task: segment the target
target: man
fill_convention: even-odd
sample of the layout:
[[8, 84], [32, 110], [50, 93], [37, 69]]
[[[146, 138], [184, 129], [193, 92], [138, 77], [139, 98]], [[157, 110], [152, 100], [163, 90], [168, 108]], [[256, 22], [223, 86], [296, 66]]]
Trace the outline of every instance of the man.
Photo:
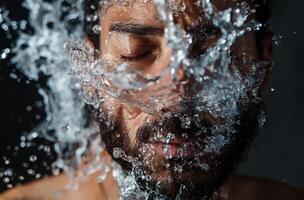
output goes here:
[[[98, 105], [97, 114], [101, 135], [107, 151], [102, 156], [113, 160], [120, 165], [113, 168], [113, 175], [109, 173], [106, 180], [98, 185], [95, 179], [95, 174], [82, 184], [78, 190], [64, 192], [54, 197], [54, 193], [63, 188], [68, 181], [64, 175], [43, 180], [8, 191], [0, 198], [7, 199], [116, 199], [120, 198], [131, 199], [242, 199], [304, 199], [304, 191], [269, 180], [238, 176], [233, 173], [254, 138], [263, 120], [261, 94], [265, 86], [269, 72], [272, 46], [272, 35], [268, 28], [260, 26], [252, 20], [265, 23], [268, 18], [268, 1], [216, 0], [210, 4], [206, 1], [181, 0], [175, 1], [149, 1], [142, 0], [128, 1], [109, 1], [103, 4], [91, 0], [86, 2], [87, 20], [87, 43], [100, 51], [98, 57], [102, 62], [103, 76], [92, 76], [92, 80], [82, 85], [86, 97], [94, 96], [95, 106]], [[262, 30], [255, 33], [257, 27]], [[162, 11], [169, 13], [165, 16]], [[255, 8], [257, 12], [250, 12]]]

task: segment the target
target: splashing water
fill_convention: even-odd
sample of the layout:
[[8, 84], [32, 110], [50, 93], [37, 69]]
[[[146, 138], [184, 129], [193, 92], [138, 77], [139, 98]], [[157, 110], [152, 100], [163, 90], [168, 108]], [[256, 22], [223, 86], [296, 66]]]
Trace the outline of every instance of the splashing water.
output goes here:
[[[114, 149], [113, 156], [133, 164], [134, 168], [130, 174], [125, 174], [115, 162], [112, 167], [104, 163], [100, 155], [104, 148], [96, 121], [88, 118], [85, 105], [90, 104], [96, 109], [100, 108], [104, 99], [113, 98], [130, 105], [138, 107], [147, 114], [151, 115], [159, 113], [163, 108], [174, 107], [178, 104], [186, 106], [192, 104], [194, 108], [192, 114], [176, 114], [170, 112], [160, 118], [159, 123], [165, 123], [173, 117], [180, 119], [182, 128], [186, 129], [194, 126], [200, 129], [199, 134], [210, 131], [207, 140], [208, 145], [195, 144], [200, 150], [197, 155], [208, 152], [219, 154], [223, 147], [231, 142], [232, 135], [223, 134], [236, 132], [233, 121], [217, 122], [205, 131], [199, 113], [211, 113], [215, 119], [234, 119], [240, 117], [240, 107], [244, 107], [253, 101], [257, 103], [261, 101], [258, 91], [262, 76], [264, 63], [252, 60], [245, 55], [238, 57], [232, 57], [229, 50], [236, 40], [248, 32], [259, 30], [262, 25], [248, 18], [254, 11], [244, 2], [239, 4], [235, 7], [220, 11], [208, 0], [198, 0], [196, 4], [204, 10], [204, 15], [220, 32], [220, 36], [214, 44], [207, 48], [205, 53], [194, 59], [189, 58], [188, 52], [195, 39], [175, 23], [172, 12], [185, 12], [185, 4], [174, 8], [174, 2], [168, 5], [162, 0], [154, 0], [159, 17], [164, 23], [164, 35], [167, 45], [171, 50], [170, 62], [166, 68], [156, 75], [144, 74], [125, 63], [120, 63], [113, 67], [107, 60], [99, 59], [100, 51], [84, 44], [83, 22], [87, 20], [84, 16], [82, 1], [62, 0], [51, 2], [40, 0], [27, 0], [22, 3], [30, 12], [28, 23], [33, 29], [34, 34], [28, 34], [21, 31], [13, 49], [5, 49], [0, 54], [3, 60], [10, 51], [15, 54], [12, 61], [22, 73], [32, 80], [38, 81], [42, 75], [48, 76], [47, 88], [40, 88], [38, 92], [43, 97], [47, 116], [45, 121], [30, 135], [49, 139], [54, 142], [54, 148], [59, 157], [52, 167], [55, 174], [62, 170], [74, 180], [80, 180], [84, 177], [99, 170], [104, 174], [113, 168], [113, 175], [119, 184], [121, 199], [137, 199], [148, 198], [154, 191], [142, 192], [134, 179], [139, 173], [142, 178], [148, 180], [152, 178], [140, 169], [142, 163], [138, 159], [128, 156], [123, 149], [119, 148]], [[185, 71], [186, 76], [195, 80], [191, 87], [196, 88], [196, 95], [186, 96], [181, 96], [178, 101], [171, 101], [169, 96], [180, 82], [177, 72], [181, 69]], [[156, 87], [155, 91], [143, 95], [141, 92], [158, 84], [169, 75], [170, 79], [165, 87]], [[244, 74], [240, 71], [229, 70], [230, 65], [250, 66], [250, 71]], [[160, 134], [153, 137], [167, 143], [175, 139], [174, 133], [164, 136]], [[0, 24], [4, 21], [12, 26], [17, 23], [8, 20], [8, 13], [0, 11]], [[189, 164], [198, 166], [205, 171], [209, 171], [209, 166], [198, 159]], [[131, 6], [136, 1], [115, 1], [117, 4]], [[92, 31], [98, 35], [104, 29], [97, 24]], [[83, 166], [83, 159], [90, 155], [90, 162]], [[113, 5], [111, 1], [102, 1], [103, 6]], [[176, 166], [175, 171], [182, 171], [184, 166]], [[38, 159], [33, 155], [29, 160], [33, 162]], [[25, 22], [20, 22], [19, 26], [23, 29]], [[4, 171], [4, 175], [10, 175], [11, 171]], [[143, 151], [150, 148], [143, 146]], [[9, 179], [2, 180], [9, 184]], [[248, 96], [248, 90], [253, 94]], [[202, 85], [209, 90], [202, 89]], [[170, 151], [165, 148], [164, 152]], [[92, 16], [96, 18], [101, 16]]]
[[[205, 75], [205, 71], [210, 70], [215, 71], [222, 78], [234, 79], [234, 86], [228, 86], [226, 91], [215, 88], [222, 85], [220, 80], [212, 86], [213, 88], [210, 93], [216, 94], [219, 91], [225, 93], [229, 93], [228, 88], [235, 88], [236, 91], [245, 91], [241, 84], [242, 80], [238, 80], [238, 77], [232, 78], [227, 71], [230, 62], [229, 49], [236, 40], [248, 31], [258, 30], [262, 25], [251, 20], [247, 20], [248, 16], [253, 12], [244, 1], [239, 7], [233, 8], [229, 8], [223, 11], [215, 12], [214, 6], [208, 1], [197, 2], [207, 11], [205, 14], [220, 30], [222, 35], [215, 44], [207, 49], [205, 54], [201, 55], [198, 59], [188, 59], [187, 56], [189, 47], [192, 43], [192, 39], [191, 35], [187, 34], [173, 22], [173, 16], [169, 14], [164, 1], [154, 1], [157, 7], [162, 20], [165, 22], [165, 37], [169, 46], [173, 52], [170, 58], [169, 66], [162, 71], [159, 75], [153, 77], [145, 75], [131, 69], [128, 64], [122, 63], [108, 69], [108, 65], [107, 61], [94, 59], [99, 52], [89, 47], [84, 48], [79, 42], [69, 42], [65, 44], [65, 50], [75, 63], [74, 76], [85, 86], [89, 85], [97, 90], [102, 90], [104, 96], [111, 96], [129, 104], [138, 106], [148, 113], [155, 113], [163, 107], [171, 106], [169, 102], [164, 96], [162, 90], [166, 90], [166, 88], [157, 88], [156, 93], [146, 95], [140, 94], [141, 100], [137, 101], [139, 96], [136, 90], [141, 91], [150, 86], [158, 83], [169, 71], [172, 76], [172, 80], [176, 79], [176, 72], [181, 65], [189, 76], [194, 76], [198, 83], [209, 77]], [[84, 95], [95, 107], [99, 107], [100, 98], [105, 98], [97, 95], [88, 94]], [[224, 94], [218, 94], [212, 99], [206, 99], [207, 103], [218, 101]], [[197, 97], [199, 103], [203, 104], [204, 100], [202, 100], [203, 96], [211, 97], [203, 93], [198, 93]], [[230, 91], [234, 95], [241, 95], [241, 92]], [[258, 72], [253, 71], [251, 76]], [[250, 83], [252, 86], [256, 83]], [[196, 66], [195, 68], [190, 66]]]
[[[47, 88], [40, 88], [38, 91], [44, 100], [45, 109], [47, 116], [45, 122], [39, 126], [35, 132], [39, 137], [48, 139], [54, 142], [54, 148], [58, 156], [58, 160], [53, 164], [54, 174], [63, 169], [71, 178], [75, 177], [76, 169], [82, 163], [82, 158], [90, 152], [92, 157], [92, 162], [90, 166], [83, 169], [84, 176], [99, 169], [108, 170], [101, 164], [99, 154], [103, 149], [99, 135], [97, 126], [93, 123], [86, 125], [85, 112], [84, 110], [85, 104], [78, 95], [79, 87], [69, 74], [70, 70], [70, 65], [63, 53], [63, 46], [66, 40], [71, 37], [80, 38], [84, 37], [82, 32], [83, 10], [81, 1], [76, 2], [72, 1], [57, 1], [52, 3], [39, 0], [29, 0], [23, 2], [23, 6], [29, 10], [29, 18], [28, 22], [33, 29], [34, 34], [28, 34], [21, 31], [14, 47], [11, 51], [15, 54], [12, 61], [20, 71], [26, 75], [31, 80], [39, 81], [40, 76], [48, 76]], [[13, 24], [8, 19], [5, 24]], [[7, 17], [7, 13], [4, 13], [3, 17]], [[77, 146], [76, 150], [73, 146]]]

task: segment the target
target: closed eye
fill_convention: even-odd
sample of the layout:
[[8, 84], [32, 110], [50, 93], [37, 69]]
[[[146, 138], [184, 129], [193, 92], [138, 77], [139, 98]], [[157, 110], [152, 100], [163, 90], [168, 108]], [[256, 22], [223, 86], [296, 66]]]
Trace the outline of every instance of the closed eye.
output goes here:
[[123, 62], [127, 62], [140, 61], [150, 56], [153, 52], [152, 50], [145, 52], [141, 54], [139, 54], [132, 56], [124, 55], [120, 55], [120, 60]]

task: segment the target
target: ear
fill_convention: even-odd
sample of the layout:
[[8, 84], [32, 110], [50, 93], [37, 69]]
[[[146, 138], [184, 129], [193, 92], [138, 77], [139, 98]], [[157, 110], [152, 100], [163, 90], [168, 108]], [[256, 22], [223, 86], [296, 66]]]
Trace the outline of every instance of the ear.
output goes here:
[[260, 44], [260, 52], [261, 60], [267, 61], [271, 61], [272, 56], [273, 52], [273, 32], [270, 30], [268, 30], [262, 34], [259, 42]]

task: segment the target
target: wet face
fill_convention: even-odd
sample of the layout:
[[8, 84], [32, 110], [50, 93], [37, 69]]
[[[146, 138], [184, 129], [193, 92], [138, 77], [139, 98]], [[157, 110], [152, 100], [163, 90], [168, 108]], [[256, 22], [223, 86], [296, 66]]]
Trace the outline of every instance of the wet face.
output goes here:
[[[261, 101], [259, 96], [264, 84], [268, 69], [268, 63], [260, 61], [269, 59], [269, 44], [263, 43], [262, 49], [258, 49], [258, 43], [255, 31], [250, 31], [245, 33], [224, 50], [229, 53], [225, 62], [220, 62], [220, 58], [211, 63], [199, 60], [202, 56], [211, 54], [210, 48], [216, 45], [223, 36], [223, 30], [206, 17], [202, 8], [192, 0], [167, 1], [167, 5], [173, 16], [173, 22], [186, 35], [190, 36], [193, 42], [188, 46], [179, 46], [179, 49], [185, 50], [188, 64], [180, 63], [175, 69], [174, 76], [171, 70], [166, 71], [172, 62], [172, 58], [178, 53], [169, 43], [170, 35], [166, 38], [166, 29], [168, 25], [161, 17], [153, 1], [138, 0], [134, 3], [125, 4], [111, 3], [101, 9], [100, 57], [107, 65], [107, 69], [112, 69], [122, 64], [127, 67], [127, 71], [138, 73], [132, 79], [140, 81], [145, 77], [158, 77], [163, 74], [154, 84], [147, 84], [139, 89], [125, 89], [124, 76], [114, 79], [109, 78], [109, 87], [116, 84], [122, 86], [119, 90], [121, 95], [112, 95], [102, 90], [98, 91], [100, 96], [99, 119], [102, 137], [105, 142], [107, 150], [113, 157], [127, 172], [132, 172], [143, 190], [157, 191], [157, 193], [172, 198], [178, 196], [186, 199], [188, 194], [195, 198], [211, 195], [223, 182], [239, 162], [244, 152], [253, 139], [260, 121]], [[239, 5], [234, 1], [214, 1], [215, 8], [222, 10]], [[226, 71], [220, 70], [226, 63], [228, 67]], [[253, 19], [255, 15], [250, 15], [246, 21]], [[206, 67], [197, 67], [205, 63]], [[203, 73], [198, 78], [197, 73]], [[200, 70], [194, 72], [189, 69]]]

